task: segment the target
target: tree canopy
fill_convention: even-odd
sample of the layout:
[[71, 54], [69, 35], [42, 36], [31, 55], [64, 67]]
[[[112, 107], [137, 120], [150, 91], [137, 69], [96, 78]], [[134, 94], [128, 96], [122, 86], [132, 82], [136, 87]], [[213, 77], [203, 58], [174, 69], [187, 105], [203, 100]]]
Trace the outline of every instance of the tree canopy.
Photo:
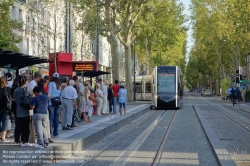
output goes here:
[[14, 30], [18, 30], [22, 28], [22, 23], [18, 20], [14, 20], [11, 18], [10, 11], [10, 7], [13, 5], [14, 1], [12, 0], [2, 0], [0, 3], [0, 43], [0, 48], [11, 50], [18, 52], [20, 51], [16, 44], [22, 41], [22, 38], [15, 33], [14, 34]]
[[[249, 2], [246, 0], [201, 0], [192, 0], [192, 4], [190, 7], [192, 14], [191, 16], [193, 32], [194, 45], [192, 49], [187, 67], [187, 82], [190, 87], [195, 87], [202, 77], [204, 83], [209, 79], [214, 81], [219, 79], [219, 75], [221, 78], [229, 78], [232, 82], [235, 77], [235, 70], [240, 66], [246, 66], [246, 56], [249, 55], [249, 16], [250, 18], [249, 9]], [[197, 74], [201, 78], [197, 80]], [[221, 74], [218, 72], [221, 71]]]

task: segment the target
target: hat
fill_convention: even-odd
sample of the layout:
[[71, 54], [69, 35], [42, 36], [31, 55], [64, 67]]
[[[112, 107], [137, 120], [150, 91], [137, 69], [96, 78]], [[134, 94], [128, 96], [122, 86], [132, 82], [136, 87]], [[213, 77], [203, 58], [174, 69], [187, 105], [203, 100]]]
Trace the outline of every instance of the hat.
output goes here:
[[12, 74], [9, 72], [5, 74], [5, 76], [7, 80], [7, 81], [11, 81], [12, 79]]
[[53, 75], [53, 77], [58, 77], [59, 79], [59, 75], [56, 71]]

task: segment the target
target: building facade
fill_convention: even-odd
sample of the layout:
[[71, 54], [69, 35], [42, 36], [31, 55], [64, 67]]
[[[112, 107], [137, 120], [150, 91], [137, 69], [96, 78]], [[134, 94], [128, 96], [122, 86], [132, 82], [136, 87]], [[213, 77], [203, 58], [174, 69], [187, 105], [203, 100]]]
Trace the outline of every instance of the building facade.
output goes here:
[[[98, 46], [99, 48], [99, 70], [111, 72], [112, 64], [110, 45], [105, 37], [99, 35], [99, 42], [97, 45], [97, 40], [92, 38], [78, 27], [82, 23], [81, 18], [81, 13], [73, 9], [72, 5], [62, 0], [54, 0], [49, 3], [41, 2], [38, 0], [16, 0], [14, 4], [11, 8], [11, 18], [23, 22], [23, 28], [19, 30], [14, 30], [16, 34], [20, 35], [23, 40], [18, 45], [21, 52], [25, 54], [47, 58], [50, 53], [57, 52], [69, 52], [73, 54], [73, 59], [76, 61], [96, 60], [96, 52]], [[119, 55], [122, 59], [121, 64], [124, 66], [123, 58], [124, 54], [123, 46], [120, 43], [119, 48]], [[48, 69], [48, 64], [44, 64], [34, 66], [40, 70]], [[101, 77], [104, 80], [108, 80], [111, 82], [112, 75], [106, 75]], [[27, 72], [31, 69], [28, 67], [19, 71], [21, 72]], [[124, 71], [120, 70], [121, 75], [123, 75]]]

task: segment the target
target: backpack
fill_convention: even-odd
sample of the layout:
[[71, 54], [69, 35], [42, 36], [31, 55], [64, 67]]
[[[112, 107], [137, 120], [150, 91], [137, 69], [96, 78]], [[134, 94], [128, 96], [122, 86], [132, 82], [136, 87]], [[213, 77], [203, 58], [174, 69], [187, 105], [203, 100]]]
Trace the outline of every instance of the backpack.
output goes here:
[[20, 106], [24, 107], [25, 109], [30, 110], [30, 107], [31, 97], [27, 92], [27, 87], [26, 87], [22, 89], [22, 96], [20, 98]]
[[1, 96], [1, 100], [0, 98], [1, 102], [1, 106], [7, 110], [10, 111], [11, 110], [12, 100], [11, 96], [9, 95], [8, 94], [6, 90], [6, 86], [5, 88], [5, 95]]

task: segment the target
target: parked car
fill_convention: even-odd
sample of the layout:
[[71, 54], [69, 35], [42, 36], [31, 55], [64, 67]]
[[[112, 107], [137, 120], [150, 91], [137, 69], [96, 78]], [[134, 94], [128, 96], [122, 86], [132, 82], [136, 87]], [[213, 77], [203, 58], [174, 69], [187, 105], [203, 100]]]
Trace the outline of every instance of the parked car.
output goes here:
[[202, 89], [201, 91], [201, 95], [202, 97], [205, 91], [205, 89]]
[[207, 89], [207, 91], [206, 89], [202, 95], [205, 97], [206, 96], [213, 96], [213, 95], [211, 90]]

